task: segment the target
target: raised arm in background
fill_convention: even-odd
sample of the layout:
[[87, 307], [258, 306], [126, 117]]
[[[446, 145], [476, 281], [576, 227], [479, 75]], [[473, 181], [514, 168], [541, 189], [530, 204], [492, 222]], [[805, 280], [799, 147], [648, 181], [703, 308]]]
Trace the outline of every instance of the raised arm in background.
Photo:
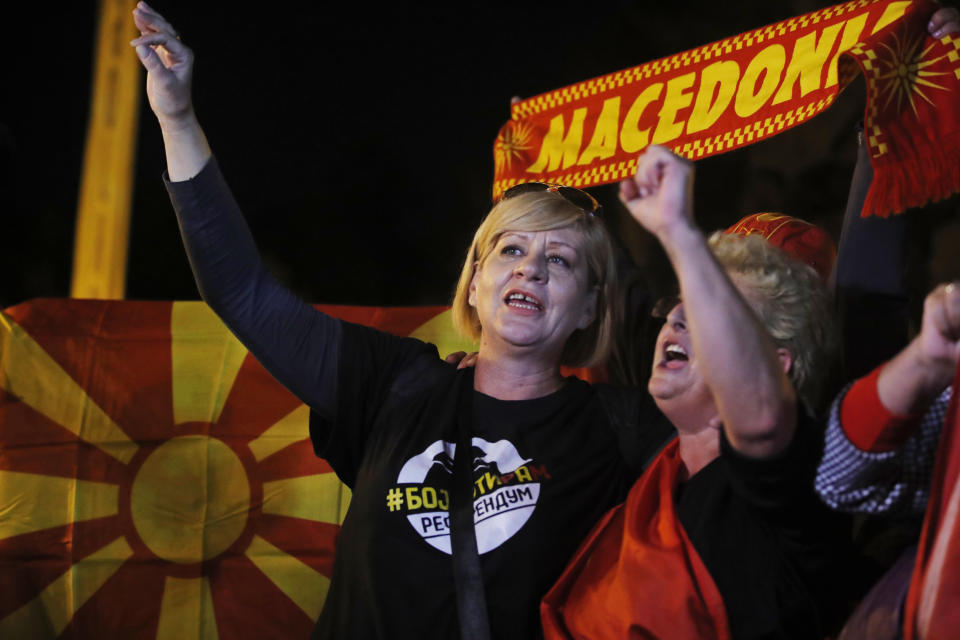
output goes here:
[[186, 249], [201, 295], [237, 337], [276, 379], [323, 416], [332, 417], [335, 406], [340, 324], [299, 299], [268, 274], [240, 210], [223, 179], [192, 106], [191, 89], [194, 56], [169, 23], [144, 2], [139, 2], [132, 15], [142, 35], [131, 42], [147, 72], [147, 95], [161, 128], [167, 160], [168, 184]]
[[861, 218], [860, 213], [873, 176], [866, 143], [858, 131], [857, 161], [851, 184], [841, 232], [834, 272], [831, 279], [841, 339], [842, 367], [840, 385], [866, 374], [880, 363], [892, 357], [909, 339], [909, 321], [908, 242], [912, 219], [907, 215]]
[[856, 381], [831, 410], [824, 457], [818, 471], [816, 486], [823, 500], [836, 509], [866, 513], [921, 513], [925, 510], [938, 441], [950, 395], [949, 389], [960, 355], [960, 285], [940, 285], [926, 297], [920, 334], [892, 359], [869, 375]]

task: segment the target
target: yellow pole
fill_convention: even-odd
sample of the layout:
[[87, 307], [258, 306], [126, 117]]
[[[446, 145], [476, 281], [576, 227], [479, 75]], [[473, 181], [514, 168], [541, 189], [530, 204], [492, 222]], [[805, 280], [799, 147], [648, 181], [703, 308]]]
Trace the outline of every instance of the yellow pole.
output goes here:
[[91, 95], [91, 105], [78, 205], [71, 290], [71, 297], [81, 298], [120, 299], [124, 297], [136, 135], [141, 91], [141, 66], [129, 44], [130, 40], [139, 35], [132, 20], [132, 12], [137, 0], [100, 0], [95, 62]]

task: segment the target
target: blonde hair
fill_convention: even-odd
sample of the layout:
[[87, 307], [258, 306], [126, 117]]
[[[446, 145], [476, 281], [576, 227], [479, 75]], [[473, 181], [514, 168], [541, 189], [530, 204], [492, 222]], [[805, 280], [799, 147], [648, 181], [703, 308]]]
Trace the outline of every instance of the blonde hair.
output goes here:
[[470, 287], [478, 264], [482, 264], [491, 252], [502, 234], [508, 231], [532, 232], [556, 229], [570, 226], [581, 232], [583, 239], [580, 249], [583, 253], [588, 271], [588, 285], [597, 289], [596, 318], [586, 329], [576, 331], [568, 338], [560, 364], [573, 367], [590, 366], [604, 362], [612, 349], [615, 322], [613, 305], [610, 304], [616, 283], [616, 268], [612, 243], [603, 222], [594, 215], [587, 213], [558, 194], [545, 190], [541, 192], [529, 192], [502, 200], [493, 207], [479, 227], [468, 250], [458, 283], [452, 306], [454, 325], [460, 333], [474, 340], [481, 338], [482, 328], [476, 310], [469, 303]]
[[777, 345], [787, 349], [793, 357], [789, 376], [808, 411], [816, 413], [820, 408], [821, 398], [836, 352], [836, 333], [826, 291], [817, 273], [813, 268], [794, 259], [758, 235], [746, 236], [716, 232], [709, 239], [710, 247], [722, 267], [729, 273], [738, 274], [749, 288], [749, 292], [745, 297]]

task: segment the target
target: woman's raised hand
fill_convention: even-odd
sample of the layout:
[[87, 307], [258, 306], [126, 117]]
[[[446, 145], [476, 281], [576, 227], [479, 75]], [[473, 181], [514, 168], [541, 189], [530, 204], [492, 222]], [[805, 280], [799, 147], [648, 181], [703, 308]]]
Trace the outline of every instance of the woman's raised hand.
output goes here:
[[925, 299], [921, 331], [918, 338], [926, 367], [932, 374], [937, 370], [940, 374], [940, 387], [946, 386], [952, 380], [960, 355], [960, 281], [938, 286]]
[[194, 113], [191, 97], [191, 82], [194, 58], [192, 50], [181, 42], [176, 31], [164, 18], [141, 0], [133, 11], [134, 21], [142, 35], [131, 42], [147, 72], [147, 92], [150, 105], [158, 119], [163, 137], [169, 178], [173, 182], [191, 179], [201, 171], [211, 156], [210, 147]]
[[134, 22], [142, 35], [130, 42], [147, 71], [147, 96], [152, 109], [162, 124], [187, 117], [192, 117], [192, 106], [190, 89], [194, 58], [192, 50], [181, 42], [175, 29], [158, 13], [141, 0], [133, 11]]
[[893, 413], [918, 415], [926, 412], [930, 402], [948, 386], [954, 378], [960, 356], [960, 281], [938, 286], [925, 298], [921, 331], [907, 347], [882, 367], [877, 383], [877, 391], [882, 404]]
[[692, 163], [660, 145], [649, 145], [639, 158], [636, 175], [620, 183], [620, 199], [635, 219], [663, 242], [668, 240], [673, 231], [688, 230], [694, 226], [692, 210], [692, 195], [694, 168]]

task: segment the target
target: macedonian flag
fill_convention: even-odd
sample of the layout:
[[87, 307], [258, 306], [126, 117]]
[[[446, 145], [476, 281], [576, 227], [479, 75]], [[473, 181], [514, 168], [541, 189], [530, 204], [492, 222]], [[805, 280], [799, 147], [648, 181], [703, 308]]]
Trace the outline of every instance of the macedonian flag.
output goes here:
[[[0, 638], [287, 638], [308, 637], [323, 605], [331, 574], [334, 545], [351, 494], [323, 460], [316, 458], [308, 438], [308, 409], [268, 374], [202, 302], [36, 300], [0, 312]], [[465, 348], [454, 338], [446, 307], [388, 308], [320, 307], [331, 315], [435, 343], [443, 353]]]

